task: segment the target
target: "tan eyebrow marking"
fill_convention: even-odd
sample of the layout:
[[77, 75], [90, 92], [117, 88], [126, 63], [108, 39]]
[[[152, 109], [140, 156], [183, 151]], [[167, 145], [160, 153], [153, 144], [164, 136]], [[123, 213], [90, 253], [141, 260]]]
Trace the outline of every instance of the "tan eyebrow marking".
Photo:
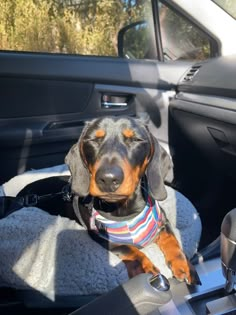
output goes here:
[[103, 129], [99, 129], [95, 131], [95, 137], [99, 138], [103, 138], [105, 135], [105, 131]]
[[128, 128], [126, 129], [124, 129], [122, 133], [123, 133], [123, 134], [126, 138], [130, 138], [134, 136], [134, 131]]

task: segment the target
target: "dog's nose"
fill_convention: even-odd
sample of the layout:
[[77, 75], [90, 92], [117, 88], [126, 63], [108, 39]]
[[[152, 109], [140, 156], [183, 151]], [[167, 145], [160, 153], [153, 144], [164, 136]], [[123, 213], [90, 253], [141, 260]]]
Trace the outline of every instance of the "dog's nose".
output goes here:
[[95, 178], [97, 185], [102, 192], [114, 192], [118, 189], [122, 182], [124, 178], [124, 174], [122, 170], [119, 166], [114, 166], [110, 167], [102, 166], [97, 172]]

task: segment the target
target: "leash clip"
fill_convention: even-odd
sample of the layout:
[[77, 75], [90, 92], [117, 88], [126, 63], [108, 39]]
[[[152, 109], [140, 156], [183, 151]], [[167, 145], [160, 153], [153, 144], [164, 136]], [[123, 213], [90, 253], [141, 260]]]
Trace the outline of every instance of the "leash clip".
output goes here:
[[30, 195], [26, 195], [24, 198], [24, 206], [28, 207], [31, 206], [36, 206], [38, 202], [38, 198], [39, 199], [37, 195], [35, 194], [28, 194]]
[[23, 198], [23, 202], [22, 206], [26, 206], [27, 207], [32, 206], [36, 206], [40, 200], [45, 200], [53, 198], [60, 195], [62, 196], [63, 201], [69, 202], [71, 201], [73, 196], [70, 189], [70, 185], [68, 184], [62, 188], [62, 191], [55, 193], [47, 194], [39, 196], [37, 194], [33, 194], [25, 195]]
[[67, 202], [71, 202], [72, 200], [73, 195], [72, 194], [71, 189], [69, 184], [67, 185], [65, 185], [62, 189], [62, 197], [63, 201]]

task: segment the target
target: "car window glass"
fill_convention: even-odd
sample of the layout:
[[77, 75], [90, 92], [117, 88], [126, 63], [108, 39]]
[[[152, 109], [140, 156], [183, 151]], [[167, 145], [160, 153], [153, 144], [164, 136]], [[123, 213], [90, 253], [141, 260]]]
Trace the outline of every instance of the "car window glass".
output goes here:
[[166, 60], [201, 60], [209, 58], [211, 55], [210, 42], [208, 37], [203, 33], [193, 24], [171, 9], [164, 4], [159, 1], [159, 14], [161, 34], [163, 50], [164, 58]]
[[235, 19], [236, 19], [236, 1], [234, 0], [226, 0], [228, 1], [222, 0], [212, 0], [218, 5], [230, 15]]
[[146, 16], [150, 16], [151, 8], [151, 1], [135, 0], [0, 0], [0, 50], [27, 51], [34, 52], [75, 54], [105, 56], [118, 56], [117, 39], [118, 31], [125, 26], [136, 21], [145, 20]]

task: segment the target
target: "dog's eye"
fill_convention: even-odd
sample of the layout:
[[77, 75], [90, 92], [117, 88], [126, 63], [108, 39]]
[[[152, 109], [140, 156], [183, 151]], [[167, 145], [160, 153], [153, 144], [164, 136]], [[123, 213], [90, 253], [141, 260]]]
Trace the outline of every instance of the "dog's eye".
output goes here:
[[135, 142], [146, 142], [146, 140], [139, 137], [134, 137], [132, 140]]
[[103, 140], [102, 136], [101, 138], [94, 137], [96, 138], [92, 138], [88, 139], [88, 141], [98, 143], [99, 143]]
[[147, 142], [146, 140], [140, 137], [133, 136], [133, 137], [128, 138], [124, 137], [124, 139], [125, 143], [129, 144], [142, 143]]
[[99, 138], [96, 137], [92, 138], [88, 138], [83, 140], [85, 144], [86, 143], [91, 143], [100, 144], [103, 140], [103, 138]]

